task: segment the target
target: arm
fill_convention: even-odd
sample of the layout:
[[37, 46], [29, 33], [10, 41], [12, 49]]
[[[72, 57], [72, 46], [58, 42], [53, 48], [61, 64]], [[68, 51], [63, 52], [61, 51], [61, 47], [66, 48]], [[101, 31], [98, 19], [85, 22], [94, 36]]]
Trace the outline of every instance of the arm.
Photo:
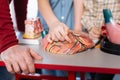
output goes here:
[[46, 22], [49, 28], [48, 40], [49, 42], [61, 40], [62, 41], [66, 40], [70, 42], [70, 40], [67, 35], [68, 33], [68, 28], [65, 24], [60, 22], [54, 14], [49, 3], [49, 0], [38, 0], [38, 2], [39, 10]]
[[50, 0], [38, 0], [38, 4], [40, 13], [41, 13], [45, 20], [49, 28], [53, 27], [51, 25], [55, 23], [55, 22], [59, 22], [59, 20], [57, 18], [54, 14], [50, 6], [49, 1]]
[[18, 30], [24, 32], [25, 31], [24, 28], [25, 30], [24, 20], [26, 19], [27, 11], [27, 6], [28, 0], [14, 0], [15, 11], [16, 15], [16, 19]]
[[0, 15], [0, 53], [8, 48], [8, 47], [18, 44], [18, 40], [17, 40], [14, 32], [13, 25], [10, 15], [10, 13], [8, 12], [10, 12], [9, 8], [9, 4], [8, 0], [0, 0], [0, 10], [1, 8]]
[[1, 8], [0, 15], [0, 36], [1, 34], [0, 39], [0, 51], [1, 55], [0, 53], [1, 58], [4, 62], [8, 71], [12, 73], [20, 73], [21, 71], [25, 73], [31, 73], [35, 72], [34, 63], [33, 59], [41, 59], [41, 57], [36, 53], [29, 48], [19, 45], [18, 44], [18, 40], [16, 38], [15, 33], [13, 27], [12, 21], [10, 17], [9, 3], [8, 1], [10, 0], [0, 0], [0, 10]]
[[103, 16], [100, 16], [101, 13], [99, 11], [99, 14], [98, 13], [97, 11], [100, 9], [103, 10], [100, 8], [98, 6], [98, 10], [94, 10], [95, 6], [93, 5], [98, 5], [98, 3], [96, 3], [92, 0], [84, 0], [84, 13], [82, 17], [81, 22], [84, 28], [86, 28], [86, 29], [88, 32], [89, 37], [94, 40], [94, 39], [98, 39], [100, 35], [100, 28], [97, 27], [100, 27], [100, 24], [98, 24], [102, 22], [102, 18], [101, 17]]
[[84, 1], [85, 0], [74, 0], [74, 21], [75, 19], [74, 27], [74, 31], [78, 33], [80, 33], [82, 31], [82, 27], [81, 20], [84, 10], [84, 5], [83, 7]]

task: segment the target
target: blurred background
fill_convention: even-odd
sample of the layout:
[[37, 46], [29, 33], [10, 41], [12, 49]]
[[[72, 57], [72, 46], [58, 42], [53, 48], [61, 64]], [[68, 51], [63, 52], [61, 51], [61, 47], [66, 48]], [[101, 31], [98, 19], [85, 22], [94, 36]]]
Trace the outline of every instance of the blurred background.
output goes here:
[[[38, 9], [37, 0], [28, 0], [27, 11], [27, 19], [34, 18], [38, 17], [37, 16]], [[12, 1], [10, 5], [10, 12], [12, 16], [11, 16], [14, 26], [15, 27], [16, 27], [16, 20], [14, 11], [13, 0]], [[16, 29], [17, 28], [15, 28], [15, 29]]]

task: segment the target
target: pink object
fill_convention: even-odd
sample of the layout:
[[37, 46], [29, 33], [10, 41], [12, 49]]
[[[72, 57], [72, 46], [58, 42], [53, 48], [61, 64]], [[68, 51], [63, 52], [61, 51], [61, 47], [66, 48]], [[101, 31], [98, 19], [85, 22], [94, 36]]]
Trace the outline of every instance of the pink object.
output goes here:
[[42, 25], [39, 18], [34, 19], [33, 17], [32, 19], [26, 20], [25, 21], [25, 34], [24, 32], [23, 38], [34, 38], [32, 39], [40, 37], [40, 33], [43, 29]]
[[108, 32], [107, 37], [112, 43], [119, 44], [120, 44], [120, 25], [115, 23], [114, 24], [108, 23], [106, 24], [107, 34]]

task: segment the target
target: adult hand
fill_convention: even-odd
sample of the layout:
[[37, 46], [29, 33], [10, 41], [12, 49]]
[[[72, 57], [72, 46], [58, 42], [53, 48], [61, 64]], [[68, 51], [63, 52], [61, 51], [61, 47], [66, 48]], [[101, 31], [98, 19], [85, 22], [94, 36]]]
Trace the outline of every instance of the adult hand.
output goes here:
[[70, 38], [68, 37], [69, 27], [68, 29], [67, 25], [64, 25], [66, 24], [59, 22], [57, 22], [52, 25], [51, 26], [49, 31], [48, 38], [47, 38], [50, 43], [53, 41], [60, 41], [58, 40], [62, 41], [67, 40], [65, 41], [71, 42]]
[[101, 29], [97, 27], [90, 27], [92, 28], [88, 31], [89, 35], [89, 36], [92, 40], [99, 39], [101, 31]]
[[40, 56], [35, 52], [29, 48], [24, 46], [19, 45], [15, 45], [11, 47], [1, 53], [1, 57], [5, 64], [8, 71], [12, 73], [21, 73], [22, 72], [26, 74], [30, 73], [34, 73], [35, 71], [34, 63], [34, 59], [40, 60], [43, 58]]

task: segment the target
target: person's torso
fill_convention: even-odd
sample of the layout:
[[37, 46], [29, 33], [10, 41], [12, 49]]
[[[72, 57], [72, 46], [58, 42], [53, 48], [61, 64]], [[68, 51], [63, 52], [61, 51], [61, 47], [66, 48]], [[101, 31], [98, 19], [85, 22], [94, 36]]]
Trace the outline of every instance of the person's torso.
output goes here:
[[115, 21], [118, 22], [120, 22], [120, 0], [84, 0], [84, 4], [85, 10], [84, 14], [83, 19], [85, 19], [87, 18], [85, 17], [90, 17], [88, 18], [87, 19], [95, 20], [94, 21], [95, 26], [99, 27], [103, 22], [103, 13], [102, 15], [103, 11], [102, 13], [103, 9], [107, 8], [111, 10]]

